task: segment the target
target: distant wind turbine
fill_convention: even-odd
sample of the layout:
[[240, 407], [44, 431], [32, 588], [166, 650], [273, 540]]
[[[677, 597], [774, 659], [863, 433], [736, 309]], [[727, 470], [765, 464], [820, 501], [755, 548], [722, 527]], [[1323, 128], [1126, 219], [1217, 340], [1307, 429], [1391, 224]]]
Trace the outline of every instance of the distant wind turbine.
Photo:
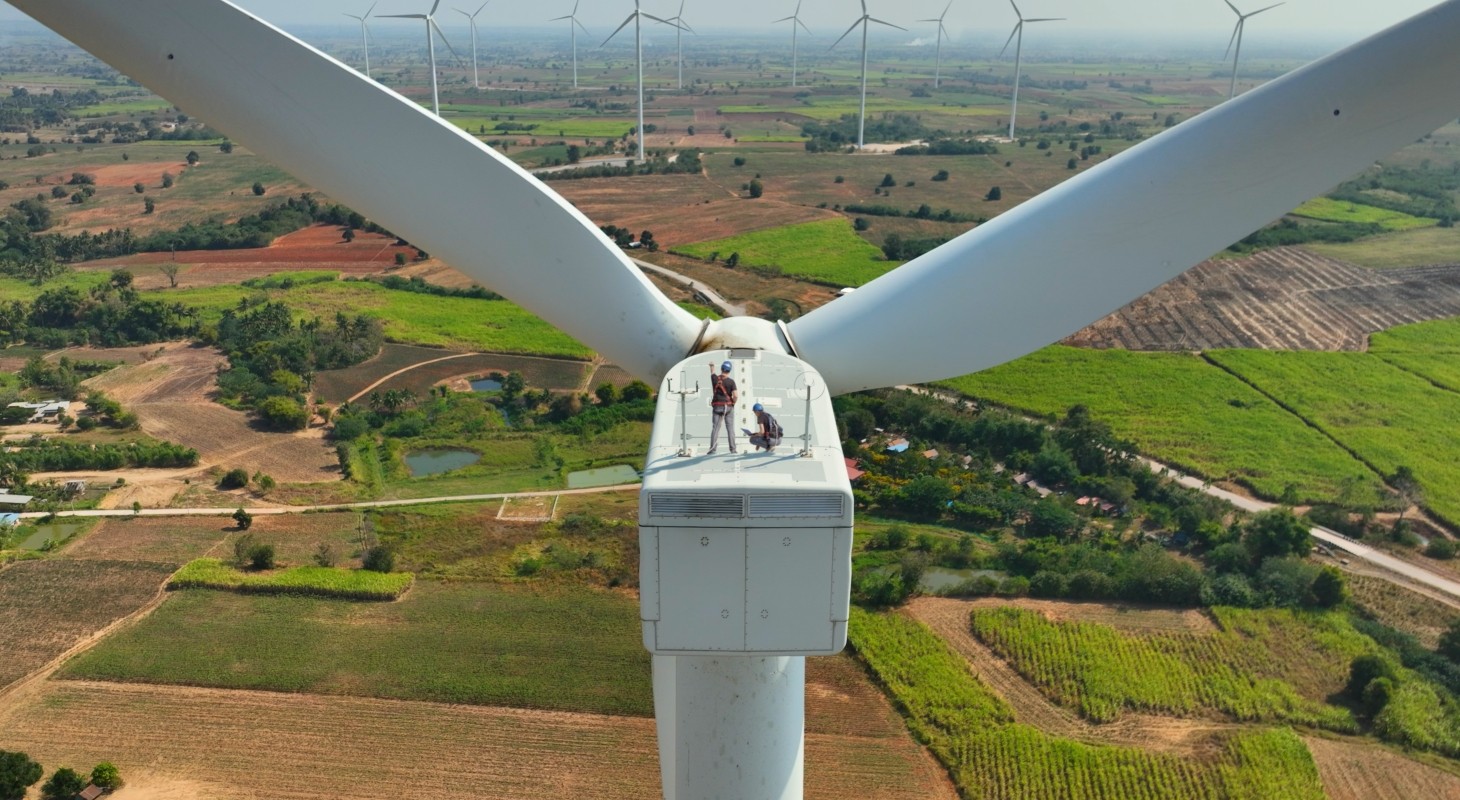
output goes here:
[[793, 66], [792, 87], [797, 87], [797, 27], [804, 29], [810, 34], [810, 31], [799, 18], [799, 12], [801, 5], [801, 0], [798, 0], [796, 8], [792, 15], [775, 21], [772, 24], [788, 21], [792, 21], [792, 56]]
[[576, 29], [580, 28], [587, 32], [587, 31], [577, 19], [576, 14], [580, 0], [575, 0], [575, 4], [571, 13], [548, 21], [553, 21], [570, 20], [570, 35], [572, 51], [573, 75], [573, 85], [575, 89], [578, 88], [578, 76], [576, 42]]
[[362, 40], [362, 45], [364, 49], [364, 63], [366, 78], [370, 77], [369, 53], [368, 48], [368, 29], [365, 21], [378, 3], [372, 3], [365, 15], [360, 16], [349, 14], [343, 14], [346, 16], [358, 20], [361, 26]]
[[944, 19], [950, 8], [953, 0], [949, 0], [943, 13], [937, 18], [918, 20], [922, 22], [933, 22], [937, 23], [937, 43], [935, 53], [935, 82], [934, 89], [939, 88], [940, 82], [941, 46], [941, 41], [946, 33], [944, 25]]
[[678, 72], [678, 88], [683, 89], [683, 63], [681, 37], [683, 31], [696, 32], [683, 20], [682, 15], [684, 8], [685, 0], [681, 0], [679, 11], [674, 17], [669, 18], [667, 22], [676, 26], [676, 41]]
[[857, 146], [860, 151], [864, 146], [864, 137], [867, 73], [867, 28], [869, 22], [873, 22], [902, 30], [908, 30], [894, 24], [871, 17], [867, 10], [866, 0], [861, 0], [863, 13], [829, 49], [834, 49], [836, 45], [854, 30], [858, 25], [862, 25], [862, 57], [861, 80], [861, 94]]
[[486, 0], [475, 12], [469, 13], [460, 9], [454, 9], [468, 18], [470, 27], [472, 43], [473, 83], [475, 88], [480, 89], [480, 85], [478, 75], [477, 43], [478, 39], [477, 30], [475, 19], [485, 8], [489, 4], [490, 0]]
[[1000, 57], [1006, 51], [1009, 43], [1017, 37], [1018, 41], [1016, 48], [1016, 69], [1013, 87], [1012, 108], [1009, 123], [1009, 139], [1013, 139], [1015, 135], [1015, 125], [1017, 113], [1018, 90], [1021, 72], [1022, 54], [1022, 31], [1025, 24], [1048, 21], [1061, 21], [1065, 18], [1023, 18], [1022, 13], [1014, 2], [1010, 0], [1018, 18], [1018, 21], [1011, 35], [1000, 52]]
[[1240, 55], [1242, 36], [1245, 26], [1245, 21], [1249, 18], [1258, 14], [1284, 4], [1280, 2], [1246, 14], [1241, 13], [1229, 0], [1224, 0], [1238, 18], [1226, 52], [1232, 54], [1234, 41], [1236, 51], [1233, 58], [1233, 63], [1231, 81], [1229, 89], [1229, 99], [1235, 95], [1235, 84], [1237, 79], [1238, 65]]
[[439, 97], [436, 63], [435, 59], [433, 31], [440, 36], [443, 42], [454, 56], [457, 55], [435, 21], [434, 15], [441, 0], [435, 0], [430, 12], [425, 14], [381, 15], [382, 18], [424, 19], [426, 29], [434, 114], [440, 116]]
[[646, 17], [652, 20], [678, 28], [679, 26], [666, 20], [654, 16], [640, 10], [639, 5], [640, 0], [635, 0], [635, 9], [625, 20], [599, 47], [603, 47], [631, 22], [635, 23], [635, 41], [637, 76], [638, 125], [636, 130], [637, 146], [637, 162], [641, 163], [645, 161], [644, 142], [643, 60], [642, 51], [641, 18]]

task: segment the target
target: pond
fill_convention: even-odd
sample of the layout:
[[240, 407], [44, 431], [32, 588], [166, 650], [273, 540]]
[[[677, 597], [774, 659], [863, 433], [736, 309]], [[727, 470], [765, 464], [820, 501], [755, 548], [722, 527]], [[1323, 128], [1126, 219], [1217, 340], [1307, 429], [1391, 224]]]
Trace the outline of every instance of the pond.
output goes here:
[[617, 465], [608, 467], [572, 472], [567, 475], [568, 487], [571, 489], [639, 483], [640, 478], [638, 473], [632, 466], [624, 465]]
[[924, 571], [919, 583], [920, 590], [931, 593], [950, 588], [978, 577], [985, 576], [1000, 581], [1005, 577], [1005, 573], [993, 570], [965, 569], [956, 569], [938, 566], [930, 566]]
[[502, 390], [502, 381], [490, 378], [479, 378], [469, 381], [471, 387], [474, 392], [493, 392]]
[[35, 526], [34, 532], [15, 545], [18, 549], [29, 550], [41, 550], [47, 541], [53, 539], [57, 542], [62, 542], [82, 528], [85, 523], [75, 522], [55, 522]]
[[409, 471], [414, 478], [438, 474], [468, 466], [481, 460], [481, 455], [475, 451], [458, 448], [451, 449], [442, 449], [424, 450], [406, 454], [404, 458]]

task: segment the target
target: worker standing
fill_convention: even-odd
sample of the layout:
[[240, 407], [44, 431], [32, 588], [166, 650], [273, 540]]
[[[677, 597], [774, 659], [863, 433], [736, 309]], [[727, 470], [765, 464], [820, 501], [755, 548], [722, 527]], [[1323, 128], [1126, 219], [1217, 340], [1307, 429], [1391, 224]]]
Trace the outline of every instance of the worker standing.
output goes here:
[[733, 411], [738, 398], [738, 389], [735, 381], [730, 376], [733, 364], [728, 360], [721, 363], [719, 374], [715, 373], [713, 361], [710, 365], [712, 390], [711, 404], [712, 408], [712, 427], [709, 454], [716, 453], [720, 429], [723, 424], [728, 438], [728, 445], [730, 453], [737, 453], [733, 426]]

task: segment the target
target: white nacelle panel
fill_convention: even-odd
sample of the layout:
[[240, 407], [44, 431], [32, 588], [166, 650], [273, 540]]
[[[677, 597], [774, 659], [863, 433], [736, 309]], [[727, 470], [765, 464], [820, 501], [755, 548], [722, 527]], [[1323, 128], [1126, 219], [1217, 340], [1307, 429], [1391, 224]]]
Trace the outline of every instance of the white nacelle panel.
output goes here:
[[849, 601], [851, 529], [847, 528], [750, 528], [641, 527], [641, 611], [645, 647], [655, 654], [738, 653], [761, 655], [802, 655], [838, 653], [845, 645]]

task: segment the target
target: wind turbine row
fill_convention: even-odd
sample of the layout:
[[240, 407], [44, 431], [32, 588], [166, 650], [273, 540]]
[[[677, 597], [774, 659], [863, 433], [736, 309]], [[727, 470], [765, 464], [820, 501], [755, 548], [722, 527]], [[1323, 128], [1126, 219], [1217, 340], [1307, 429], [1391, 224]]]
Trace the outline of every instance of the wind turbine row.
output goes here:
[[1229, 100], [1234, 96], [1238, 70], [1238, 63], [1240, 56], [1242, 35], [1247, 19], [1271, 9], [1284, 4], [1280, 2], [1255, 11], [1244, 14], [1237, 9], [1229, 0], [1224, 0], [1230, 9], [1237, 15], [1238, 19], [1228, 44], [1227, 53], [1232, 53], [1234, 41], [1236, 46], [1233, 61], [1231, 80], [1229, 91]]
[[580, 0], [576, 0], [571, 14], [548, 20], [553, 21], [569, 20], [573, 70], [573, 88], [578, 89], [578, 73], [576, 39], [576, 29], [583, 29], [587, 34], [587, 30], [578, 20], [576, 16]]
[[456, 9], [457, 12], [467, 17], [470, 26], [472, 47], [473, 77], [473, 84], [475, 88], [481, 89], [478, 74], [477, 46], [478, 40], [476, 18], [485, 8], [489, 4], [490, 0], [486, 0], [475, 12], [469, 13], [460, 9]]
[[643, 64], [641, 18], [645, 17], [663, 24], [670, 25], [678, 29], [679, 25], [668, 20], [654, 16], [642, 11], [639, 6], [639, 0], [635, 0], [635, 9], [625, 20], [600, 46], [604, 46], [610, 41], [631, 22], [634, 22], [637, 81], [637, 126], [636, 130], [637, 148], [637, 161], [641, 163], [645, 161], [644, 140]]
[[380, 15], [383, 18], [421, 19], [425, 21], [429, 64], [431, 79], [433, 110], [436, 115], [440, 116], [439, 95], [433, 32], [440, 37], [454, 57], [456, 54], [436, 22], [434, 16], [441, 0], [435, 0], [429, 13], [423, 14]]
[[1000, 57], [1006, 51], [1009, 43], [1017, 37], [1015, 73], [1012, 96], [1012, 108], [1009, 123], [1009, 139], [1013, 139], [1015, 135], [1015, 125], [1017, 114], [1018, 92], [1021, 73], [1022, 45], [1022, 32], [1025, 24], [1049, 21], [1060, 21], [1065, 18], [1024, 18], [1016, 3], [1010, 0], [1018, 19], [1011, 35], [1000, 52]]
[[866, 0], [861, 0], [861, 4], [863, 13], [829, 49], [834, 49], [836, 45], [854, 30], [858, 25], [862, 25], [861, 82], [857, 147], [860, 151], [864, 146], [864, 135], [866, 104], [867, 70], [867, 33], [868, 23], [873, 22], [901, 30], [908, 30], [895, 24], [871, 17], [867, 9]]
[[810, 34], [810, 29], [800, 20], [799, 15], [802, 0], [798, 0], [795, 10], [792, 15], [775, 21], [772, 24], [788, 21], [792, 21], [792, 82], [791, 84], [793, 88], [797, 86], [797, 27], [804, 29]]
[[378, 3], [373, 3], [363, 16], [354, 15], [346, 13], [345, 16], [358, 20], [361, 27], [362, 45], [364, 52], [364, 70], [367, 78], [371, 77], [369, 59], [369, 37], [368, 28], [366, 21]]

